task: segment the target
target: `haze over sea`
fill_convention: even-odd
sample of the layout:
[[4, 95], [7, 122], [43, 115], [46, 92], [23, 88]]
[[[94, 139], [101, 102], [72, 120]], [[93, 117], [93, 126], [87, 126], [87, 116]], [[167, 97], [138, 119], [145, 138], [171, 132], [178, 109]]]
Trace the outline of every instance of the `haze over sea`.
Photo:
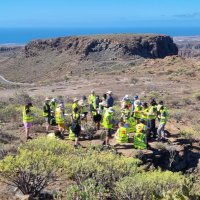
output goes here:
[[166, 34], [172, 36], [193, 36], [200, 35], [200, 27], [189, 27], [191, 28], [185, 27], [167, 27], [169, 28], [163, 27], [147, 27], [121, 28], [117, 28], [109, 27], [107, 28], [0, 28], [0, 44], [2, 45], [13, 44], [25, 44], [32, 40], [37, 39], [42, 39], [58, 37], [66, 36], [79, 35], [105, 34], [120, 33], [145, 33]]

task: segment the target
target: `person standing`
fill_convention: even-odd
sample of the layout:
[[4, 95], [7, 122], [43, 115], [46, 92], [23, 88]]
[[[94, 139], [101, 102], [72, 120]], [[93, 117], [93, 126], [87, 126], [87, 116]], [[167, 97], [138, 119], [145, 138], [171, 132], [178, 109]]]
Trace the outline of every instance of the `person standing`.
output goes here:
[[50, 125], [51, 117], [51, 110], [50, 106], [49, 102], [50, 104], [50, 100], [47, 96], [46, 98], [43, 106], [43, 117], [45, 118], [46, 132], [48, 135]]
[[108, 108], [113, 107], [114, 103], [114, 100], [112, 96], [112, 91], [108, 91], [107, 94], [107, 100], [106, 98], [107, 106]]
[[103, 126], [106, 130], [106, 136], [104, 141], [103, 144], [104, 145], [108, 146], [109, 145], [109, 141], [112, 136], [113, 120], [113, 115], [114, 111], [111, 107], [109, 108], [108, 108], [103, 117], [103, 120], [102, 124]]
[[166, 108], [163, 106], [161, 106], [159, 110], [160, 114], [159, 119], [159, 124], [157, 132], [158, 136], [158, 140], [161, 141], [163, 139], [165, 139], [165, 127], [167, 120], [168, 116], [168, 112]]
[[58, 130], [63, 134], [65, 130], [65, 124], [64, 126], [65, 122], [65, 121], [63, 109], [62, 106], [63, 108], [63, 104], [58, 104], [58, 105], [55, 111], [55, 115], [56, 123], [58, 126]]
[[72, 123], [70, 128], [69, 129], [69, 139], [73, 141], [75, 141], [74, 146], [76, 149], [79, 145], [80, 147], [79, 138], [81, 130], [81, 125], [80, 114], [78, 109], [77, 107], [73, 110], [73, 114], [71, 116]]
[[147, 116], [148, 116], [148, 120], [149, 134], [149, 138], [151, 133], [153, 134], [153, 138], [156, 139], [156, 126], [157, 110], [157, 104], [155, 100], [153, 100], [155, 99], [151, 100], [149, 110]]
[[91, 90], [91, 93], [88, 98], [89, 110], [89, 111], [91, 115], [92, 118], [92, 111], [94, 102], [95, 104], [96, 99], [96, 95], [94, 90]]
[[33, 103], [27, 103], [24, 108], [23, 111], [23, 120], [26, 136], [27, 140], [32, 139], [32, 137], [30, 137], [32, 127], [33, 117], [33, 113], [31, 109], [33, 107], [32, 104]]

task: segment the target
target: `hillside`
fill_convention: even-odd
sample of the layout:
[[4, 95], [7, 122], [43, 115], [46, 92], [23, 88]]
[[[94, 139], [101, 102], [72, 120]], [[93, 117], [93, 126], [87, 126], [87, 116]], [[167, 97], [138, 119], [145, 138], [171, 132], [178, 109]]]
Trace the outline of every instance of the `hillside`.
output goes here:
[[183, 37], [175, 37], [173, 38], [175, 43], [176, 43], [179, 50], [179, 53], [177, 53], [181, 56], [188, 57], [199, 57], [200, 55], [200, 36], [185, 36]]
[[89, 73], [91, 70], [101, 72], [109, 71], [110, 68], [118, 70], [118, 65], [123, 65], [131, 60], [140, 60], [146, 58], [164, 58], [164, 57], [177, 54], [178, 50], [172, 39], [168, 36], [162, 35], [133, 35], [124, 34], [122, 35], [100, 35], [90, 36], [66, 37], [43, 40], [36, 40], [31, 42], [26, 45], [24, 50], [19, 53], [14, 57], [8, 59], [2, 58], [0, 62], [0, 74], [9, 80], [23, 82], [36, 82], [40, 81], [44, 82], [50, 80], [59, 80], [72, 73], [75, 74]]

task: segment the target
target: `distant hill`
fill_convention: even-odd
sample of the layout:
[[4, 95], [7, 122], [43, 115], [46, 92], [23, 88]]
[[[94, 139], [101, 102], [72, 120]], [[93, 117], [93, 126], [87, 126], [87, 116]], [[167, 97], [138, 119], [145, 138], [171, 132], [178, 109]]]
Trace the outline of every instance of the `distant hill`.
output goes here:
[[56, 79], [56, 77], [65, 76], [67, 74], [72, 72], [77, 74], [86, 73], [92, 69], [98, 72], [102, 71], [106, 72], [110, 67], [115, 68], [117, 62], [126, 62], [131, 60], [149, 58], [164, 58], [164, 57], [178, 54], [178, 49], [171, 37], [164, 35], [151, 35], [143, 34], [145, 35], [131, 34], [114, 34], [112, 35], [77, 36], [69, 37], [64, 37], [42, 40], [36, 40], [29, 43], [15, 56], [7, 59], [4, 58], [0, 60], [0, 75], [2, 75], [9, 80], [23, 82], [32, 82], [43, 81], [51, 79]]

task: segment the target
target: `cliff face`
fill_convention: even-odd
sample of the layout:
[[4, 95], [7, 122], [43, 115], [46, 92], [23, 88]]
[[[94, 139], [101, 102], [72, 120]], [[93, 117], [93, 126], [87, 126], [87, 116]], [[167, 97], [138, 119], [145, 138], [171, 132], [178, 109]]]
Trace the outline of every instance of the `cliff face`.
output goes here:
[[71, 37], [62, 37], [53, 39], [41, 40], [36, 40], [29, 43], [25, 46], [25, 51], [26, 57], [33, 57], [38, 55], [46, 50], [51, 51], [57, 50], [59, 54], [63, 53], [71, 56], [76, 56], [80, 59], [85, 60], [96, 60], [94, 61], [103, 60], [130, 59], [137, 57], [150, 58], [163, 58], [167, 56], [174, 55], [178, 55], [178, 49], [169, 36], [161, 35], [131, 35], [125, 34], [121, 35], [112, 35], [103, 35]]

